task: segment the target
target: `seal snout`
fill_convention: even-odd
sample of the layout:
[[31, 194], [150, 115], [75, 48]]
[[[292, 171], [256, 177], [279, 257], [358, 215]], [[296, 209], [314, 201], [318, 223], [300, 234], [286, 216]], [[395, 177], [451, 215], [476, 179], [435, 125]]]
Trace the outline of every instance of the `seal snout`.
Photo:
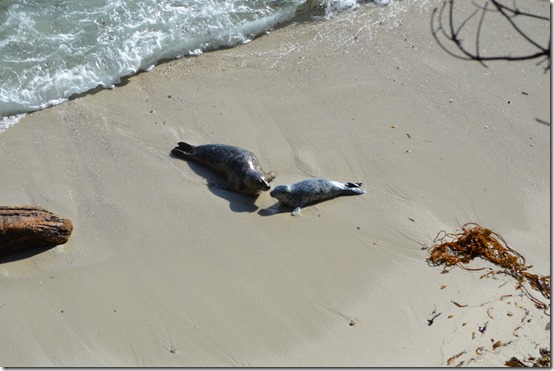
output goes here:
[[279, 186], [275, 187], [272, 191], [271, 189], [270, 196], [275, 198], [276, 198], [276, 197], [280, 192], [281, 186]]
[[261, 188], [263, 191], [267, 191], [271, 189], [271, 185], [264, 179], [263, 179], [261, 184]]

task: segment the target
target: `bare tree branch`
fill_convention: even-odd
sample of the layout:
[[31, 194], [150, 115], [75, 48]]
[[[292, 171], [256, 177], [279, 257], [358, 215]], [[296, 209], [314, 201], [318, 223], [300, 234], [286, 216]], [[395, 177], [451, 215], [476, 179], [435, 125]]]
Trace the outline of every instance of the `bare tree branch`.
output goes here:
[[[547, 45], [541, 45], [537, 38], [522, 29], [522, 24], [526, 22], [546, 22], [544, 31], [549, 30], [550, 18], [520, 10], [514, 0], [512, 6], [505, 5], [501, 0], [486, 0], [483, 4], [471, 3], [477, 8], [468, 16], [459, 18], [455, 12], [456, 0], [444, 0], [441, 6], [433, 9], [431, 20], [431, 31], [436, 42], [450, 55], [458, 59], [478, 61], [486, 67], [485, 61], [519, 61], [539, 59], [538, 65], [546, 63], [545, 71], [550, 70], [550, 50], [551, 41], [549, 36]], [[485, 14], [492, 13], [506, 21], [511, 28], [527, 45], [530, 51], [526, 53], [512, 55], [511, 50], [507, 49], [505, 53], [488, 55], [483, 52], [483, 33], [486, 28]], [[470, 51], [463, 37], [474, 38], [475, 51]], [[476, 25], [474, 19], [479, 12], [480, 15]], [[460, 0], [464, 2], [468, 0]]]

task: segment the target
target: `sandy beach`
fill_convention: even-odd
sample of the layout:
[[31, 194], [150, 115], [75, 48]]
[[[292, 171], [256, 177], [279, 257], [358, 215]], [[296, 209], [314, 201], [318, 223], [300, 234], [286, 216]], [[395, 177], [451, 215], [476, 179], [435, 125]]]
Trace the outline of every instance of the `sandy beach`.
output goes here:
[[[481, 279], [485, 271], [473, 272], [454, 267], [447, 275], [426, 262], [429, 247], [441, 229], [451, 232], [472, 221], [501, 234], [511, 247], [523, 255], [536, 274], [548, 275], [550, 267], [550, 73], [533, 61], [479, 63], [452, 58], [434, 40], [430, 30], [431, 11], [440, 1], [423, 6], [413, 5], [379, 25], [374, 24], [387, 9], [368, 4], [326, 20], [301, 20], [268, 33], [245, 45], [163, 63], [149, 72], [136, 75], [114, 89], [99, 91], [29, 115], [0, 135], [0, 205], [38, 205], [72, 220], [74, 229], [68, 243], [32, 256], [3, 257], [0, 263], [0, 366], [50, 366], [319, 367], [336, 366], [389, 367], [502, 366], [511, 358], [539, 357], [539, 348], [550, 348], [550, 317], [517, 289], [514, 278], [503, 275]], [[296, 218], [265, 191], [257, 199], [207, 186], [219, 178], [201, 166], [169, 155], [179, 140], [193, 144], [224, 143], [246, 148], [256, 154], [264, 169], [276, 172], [274, 186], [316, 177], [363, 183], [366, 195], [338, 198], [304, 208]], [[549, 17], [549, 2], [533, 2], [536, 12]], [[500, 24], [490, 38], [508, 35]], [[497, 268], [477, 259], [475, 267]], [[548, 26], [541, 24], [534, 32], [549, 32]]]

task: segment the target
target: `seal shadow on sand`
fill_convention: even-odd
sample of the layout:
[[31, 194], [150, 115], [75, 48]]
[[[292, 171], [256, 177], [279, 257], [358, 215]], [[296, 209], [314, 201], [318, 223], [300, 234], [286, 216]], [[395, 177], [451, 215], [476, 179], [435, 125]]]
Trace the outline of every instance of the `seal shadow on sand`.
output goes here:
[[279, 214], [286, 213], [290, 214], [293, 210], [295, 208], [285, 205], [281, 204], [280, 202], [277, 202], [272, 205], [268, 207], [260, 209], [257, 213], [261, 216], [270, 216]]
[[206, 180], [208, 189], [215, 195], [228, 201], [230, 209], [235, 212], [254, 212], [259, 209], [255, 202], [258, 196], [251, 196], [243, 195], [234, 191], [225, 189], [226, 180], [217, 174], [212, 170], [204, 166], [193, 161], [189, 161], [185, 160], [180, 157], [170, 154], [171, 157], [178, 159], [188, 164], [189, 168], [196, 174]]
[[[279, 201], [274, 204], [268, 207], [258, 210], [258, 214], [262, 216], [269, 216], [281, 214], [286, 213], [291, 215], [295, 208], [291, 206], [282, 204]], [[339, 196], [331, 198], [325, 200], [321, 200], [307, 203], [302, 206], [300, 210], [303, 210], [325, 202], [335, 200]]]

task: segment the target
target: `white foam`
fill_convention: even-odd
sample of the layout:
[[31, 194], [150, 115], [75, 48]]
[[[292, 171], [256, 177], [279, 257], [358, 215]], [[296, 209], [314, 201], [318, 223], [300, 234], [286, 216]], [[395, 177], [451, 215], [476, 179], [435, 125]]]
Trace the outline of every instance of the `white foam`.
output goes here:
[[373, 3], [377, 5], [384, 6], [389, 5], [391, 2], [391, 0], [372, 0]]
[[0, 117], [0, 133], [4, 132], [5, 131], [16, 124], [17, 123], [27, 114], [23, 113], [19, 114], [10, 116]]
[[0, 117], [41, 109], [68, 99], [71, 95], [82, 93], [100, 86], [109, 87], [119, 82], [121, 77], [134, 74], [141, 70], [149, 71], [161, 60], [190, 55], [201, 55], [204, 51], [222, 47], [228, 47], [247, 42], [254, 36], [293, 16], [301, 0], [281, 2], [269, 0], [215, 0], [208, 2], [197, 0], [176, 0], [170, 1], [148, 0], [137, 2], [75, 0], [62, 3], [56, 0], [43, 0], [40, 7], [22, 2], [7, 6], [0, 27], [0, 46], [4, 52], [0, 56]]
[[[74, 0], [62, 3], [58, 0], [42, 0], [41, 7], [23, 2], [13, 2], [0, 15], [0, 80], [0, 117], [39, 110], [62, 102], [73, 96], [99, 87], [111, 88], [120, 82], [122, 77], [131, 75], [141, 71], [150, 71], [159, 61], [186, 56], [197, 56], [208, 50], [248, 43], [257, 35], [294, 16], [299, 7], [306, 4], [313, 6], [318, 4], [326, 6], [326, 18], [337, 12], [358, 7], [357, 0], [210, 0], [145, 0], [138, 2], [123, 2], [119, 0]], [[387, 5], [391, 0], [372, 0], [379, 5]], [[4, 131], [8, 124], [3, 124]]]

